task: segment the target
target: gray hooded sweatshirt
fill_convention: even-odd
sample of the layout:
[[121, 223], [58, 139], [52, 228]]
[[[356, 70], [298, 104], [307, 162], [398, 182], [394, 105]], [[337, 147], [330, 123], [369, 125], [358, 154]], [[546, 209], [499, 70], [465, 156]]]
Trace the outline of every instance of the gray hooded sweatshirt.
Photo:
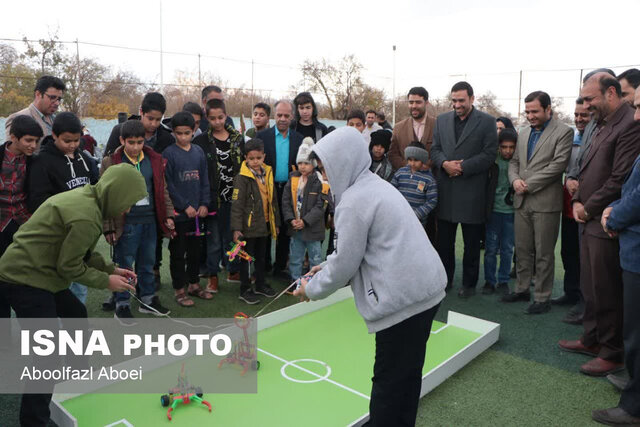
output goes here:
[[351, 127], [343, 127], [329, 134], [320, 140], [312, 149], [323, 163], [336, 205], [335, 216], [336, 251], [328, 257], [322, 268], [307, 285], [306, 294], [312, 300], [323, 299], [350, 282], [357, 308], [364, 319], [370, 333], [381, 331], [437, 305], [445, 297], [446, 273], [442, 263], [408, 202], [393, 186], [370, 171], [371, 159], [361, 134]]

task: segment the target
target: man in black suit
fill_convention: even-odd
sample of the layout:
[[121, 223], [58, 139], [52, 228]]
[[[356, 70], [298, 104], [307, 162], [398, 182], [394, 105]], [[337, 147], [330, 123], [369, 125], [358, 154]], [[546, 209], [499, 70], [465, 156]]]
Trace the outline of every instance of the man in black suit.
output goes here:
[[[290, 173], [296, 166], [296, 157], [303, 138], [301, 134], [289, 128], [294, 117], [294, 107], [290, 100], [280, 100], [275, 103], [275, 116], [276, 126], [270, 128], [257, 133], [256, 137], [264, 142], [265, 163], [273, 168], [279, 208], [282, 212], [282, 195]], [[286, 270], [289, 248], [289, 236], [281, 229], [276, 244], [276, 258], [273, 267], [273, 275], [289, 279], [290, 277]], [[268, 244], [267, 266], [271, 265], [271, 245]]]
[[495, 127], [495, 118], [474, 108], [473, 88], [466, 82], [458, 82], [451, 88], [451, 98], [454, 111], [441, 114], [436, 120], [431, 151], [432, 163], [438, 184], [438, 198], [437, 219], [438, 235], [436, 247], [447, 272], [448, 280], [447, 290], [452, 287], [455, 268], [455, 245], [457, 226], [461, 223], [464, 241], [463, 274], [462, 287], [457, 295], [464, 298], [474, 295], [479, 274], [480, 242], [483, 236], [486, 217], [486, 199], [488, 172], [497, 155], [497, 135]]

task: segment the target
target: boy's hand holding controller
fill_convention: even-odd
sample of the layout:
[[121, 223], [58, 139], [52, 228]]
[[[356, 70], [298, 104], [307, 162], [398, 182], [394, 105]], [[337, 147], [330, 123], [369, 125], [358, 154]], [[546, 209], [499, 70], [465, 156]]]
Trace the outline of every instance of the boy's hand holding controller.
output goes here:
[[319, 265], [313, 267], [306, 275], [300, 278], [296, 282], [296, 287], [293, 292], [293, 295], [299, 297], [301, 302], [304, 301], [308, 302], [309, 298], [306, 295], [306, 286], [313, 276], [315, 274], [323, 268]]
[[190, 218], [195, 218], [197, 214], [197, 212], [192, 206], [188, 206], [185, 210], [185, 214]]
[[200, 206], [197, 211], [197, 215], [201, 218], [203, 218], [207, 216], [208, 214], [208, 208], [205, 206]]
[[241, 231], [234, 231], [233, 234], [233, 241], [236, 243], [240, 242], [239, 241], [243, 236]]

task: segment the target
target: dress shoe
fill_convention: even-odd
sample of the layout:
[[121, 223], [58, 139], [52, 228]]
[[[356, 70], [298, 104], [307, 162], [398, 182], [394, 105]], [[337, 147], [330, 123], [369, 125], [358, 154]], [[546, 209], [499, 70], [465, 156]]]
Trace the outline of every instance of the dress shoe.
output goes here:
[[485, 295], [489, 295], [494, 294], [496, 289], [495, 288], [491, 283], [487, 282], [486, 282], [483, 287], [481, 291], [482, 294]]
[[551, 300], [551, 304], [554, 305], [564, 306], [571, 305], [575, 305], [578, 301], [576, 298], [568, 296], [567, 294], [563, 294], [562, 296], [556, 298], [552, 298]]
[[597, 357], [584, 364], [580, 367], [580, 371], [585, 374], [591, 376], [595, 376], [599, 377], [608, 375], [614, 373], [618, 372], [624, 368], [624, 364], [610, 361], [604, 359]]
[[525, 311], [525, 313], [534, 315], [535, 314], [541, 314], [549, 312], [551, 308], [551, 306], [549, 302], [533, 302]]
[[530, 292], [513, 292], [511, 293], [503, 296], [501, 299], [502, 302], [509, 303], [521, 301], [524, 301], [529, 302], [530, 300]]
[[574, 313], [570, 311], [562, 320], [562, 322], [569, 324], [576, 325], [582, 325], [583, 317], [583, 313]]
[[510, 293], [510, 289], [508, 285], [508, 283], [498, 283], [496, 288], [496, 292], [500, 295], [507, 295]]
[[463, 287], [458, 291], [458, 296], [461, 298], [468, 298], [475, 295], [476, 294], [476, 290], [475, 288], [467, 287]]
[[626, 412], [623, 408], [617, 407], [592, 411], [592, 419], [605, 425], [620, 426], [633, 426], [640, 427], [640, 417], [636, 417]]
[[561, 340], [557, 343], [561, 350], [569, 352], [576, 353], [584, 354], [590, 356], [597, 357], [600, 350], [600, 346], [596, 345], [597, 346], [588, 347], [583, 344], [581, 340]]
[[629, 382], [629, 378], [625, 375], [621, 375], [609, 374], [606, 378], [614, 387], [620, 391], [624, 390]]

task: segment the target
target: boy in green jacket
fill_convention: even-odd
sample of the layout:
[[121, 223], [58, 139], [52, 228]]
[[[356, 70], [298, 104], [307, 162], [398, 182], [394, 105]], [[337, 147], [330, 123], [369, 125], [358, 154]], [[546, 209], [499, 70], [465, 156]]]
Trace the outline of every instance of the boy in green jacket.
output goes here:
[[245, 144], [245, 160], [241, 166], [240, 172], [234, 179], [231, 214], [231, 228], [233, 232], [233, 241], [246, 240], [245, 251], [255, 258], [255, 272], [256, 282], [255, 291], [250, 288], [250, 265], [242, 259], [240, 272], [241, 286], [239, 299], [249, 304], [259, 304], [258, 294], [273, 298], [277, 294], [265, 281], [265, 268], [266, 252], [268, 237], [275, 239], [279, 231], [278, 227], [280, 222], [277, 199], [274, 195], [275, 187], [272, 167], [264, 164], [264, 144], [260, 139], [254, 138]]
[[[135, 291], [134, 287], [127, 282], [136, 280], [136, 273], [116, 267], [93, 250], [102, 235], [103, 219], [114, 218], [125, 213], [138, 201], [147, 195], [145, 180], [132, 165], [123, 164], [110, 167], [98, 183], [55, 195], [46, 200], [14, 236], [13, 242], [0, 260], [0, 298], [8, 302], [19, 318], [87, 318], [86, 308], [68, 289], [71, 282], [79, 282], [91, 287], [116, 291]], [[51, 394], [24, 394], [22, 400], [19, 423], [24, 426], [44, 426], [48, 423]]]

